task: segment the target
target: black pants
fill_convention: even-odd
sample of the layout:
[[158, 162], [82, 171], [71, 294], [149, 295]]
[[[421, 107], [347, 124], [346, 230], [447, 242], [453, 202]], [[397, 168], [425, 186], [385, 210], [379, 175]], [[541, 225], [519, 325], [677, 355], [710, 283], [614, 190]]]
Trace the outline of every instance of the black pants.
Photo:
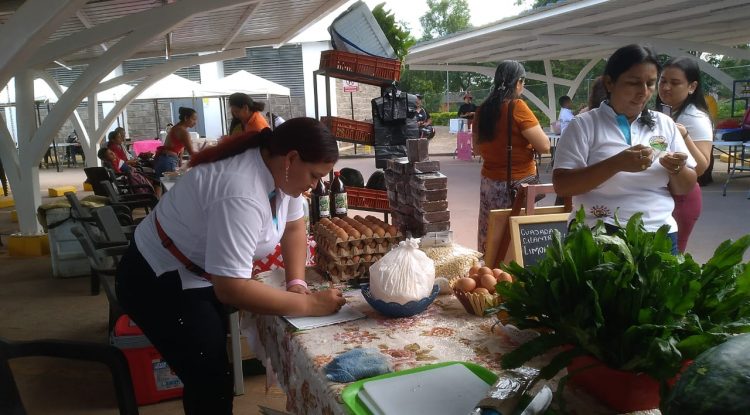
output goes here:
[[122, 308], [141, 329], [184, 384], [183, 403], [185, 415], [219, 415], [232, 413], [233, 383], [226, 346], [227, 318], [223, 306], [217, 299], [212, 287], [197, 289], [183, 290], [177, 271], [169, 272], [157, 277], [133, 241], [118, 266], [116, 278], [116, 292]]

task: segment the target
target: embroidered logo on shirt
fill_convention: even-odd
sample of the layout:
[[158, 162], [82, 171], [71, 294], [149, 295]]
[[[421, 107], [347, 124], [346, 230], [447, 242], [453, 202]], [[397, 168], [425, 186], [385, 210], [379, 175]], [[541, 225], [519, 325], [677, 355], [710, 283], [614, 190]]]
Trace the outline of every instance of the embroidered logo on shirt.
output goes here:
[[599, 205], [595, 205], [590, 208], [590, 213], [595, 217], [599, 218], [612, 216], [612, 214], [610, 210], [607, 206]]

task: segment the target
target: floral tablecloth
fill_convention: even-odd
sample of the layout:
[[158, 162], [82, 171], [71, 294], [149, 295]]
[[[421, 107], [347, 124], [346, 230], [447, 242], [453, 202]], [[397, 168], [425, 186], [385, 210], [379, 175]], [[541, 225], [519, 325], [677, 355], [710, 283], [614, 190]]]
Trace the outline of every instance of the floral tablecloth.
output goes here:
[[[407, 318], [388, 318], [372, 309], [357, 289], [344, 291], [348, 304], [367, 315], [365, 319], [314, 329], [297, 331], [280, 316], [244, 315], [247, 320], [243, 325], [257, 330], [257, 342], [254, 346], [258, 355], [269, 360], [280, 384], [287, 394], [287, 410], [295, 414], [347, 414], [340, 394], [347, 385], [326, 380], [323, 367], [337, 355], [357, 347], [376, 348], [391, 358], [395, 370], [402, 370], [434, 363], [453, 361], [474, 362], [496, 373], [501, 369], [499, 361], [502, 354], [517, 346], [515, 339], [509, 337], [501, 330], [493, 329], [496, 318], [482, 318], [468, 314], [453, 295], [440, 295], [422, 314]], [[593, 410], [579, 413], [607, 413], [589, 408]], [[640, 414], [659, 414], [649, 411]]]

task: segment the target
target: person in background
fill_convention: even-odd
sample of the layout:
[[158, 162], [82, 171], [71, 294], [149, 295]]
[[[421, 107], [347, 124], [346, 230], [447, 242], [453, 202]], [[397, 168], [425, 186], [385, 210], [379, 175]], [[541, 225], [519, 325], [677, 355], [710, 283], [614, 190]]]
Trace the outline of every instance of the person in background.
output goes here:
[[473, 102], [473, 97], [470, 92], [467, 91], [463, 98], [464, 102], [458, 109], [458, 117], [467, 120], [463, 122], [469, 125], [466, 126], [471, 129], [471, 124], [475, 115], [477, 107]]
[[116, 155], [113, 151], [107, 148], [100, 148], [97, 155], [105, 167], [111, 168], [117, 175], [123, 175], [127, 177], [128, 182], [136, 193], [146, 193], [155, 194], [154, 183], [136, 169], [130, 166]]
[[169, 132], [165, 140], [164, 145], [157, 148], [154, 163], [154, 169], [156, 177], [162, 177], [164, 172], [170, 171], [174, 171], [181, 165], [183, 152], [186, 151], [191, 157], [196, 153], [193, 148], [188, 128], [193, 128], [197, 124], [198, 114], [194, 109], [186, 107], [180, 107], [178, 111], [179, 115], [179, 121]]
[[117, 158], [128, 164], [130, 166], [136, 166], [139, 162], [131, 156], [130, 157], [124, 146], [124, 133], [117, 128], [108, 134], [107, 146], [105, 147], [110, 150], [115, 154]]
[[274, 129], [281, 125], [281, 124], [285, 122], [285, 119], [278, 115], [274, 113], [266, 112], [266, 116], [267, 118], [273, 120], [272, 124], [273, 128]]
[[419, 131], [419, 138], [426, 138], [430, 139], [434, 137], [435, 133], [434, 127], [432, 125], [432, 120], [430, 115], [423, 106], [423, 96], [417, 93], [416, 98], [416, 103], [415, 118]]
[[683, 195], [689, 193], [696, 184], [695, 161], [689, 153], [681, 134], [671, 118], [647, 108], [647, 104], [655, 91], [660, 69], [656, 55], [650, 48], [638, 45], [628, 45], [617, 50], [607, 61], [603, 79], [609, 98], [597, 108], [579, 115], [572, 120], [557, 144], [553, 182], [556, 193], [561, 196], [572, 196], [574, 210], [571, 214], [571, 219], [575, 216], [577, 208], [582, 207], [586, 216], [586, 222], [592, 227], [601, 219], [609, 232], [615, 232], [620, 224], [625, 224], [635, 213], [642, 212], [645, 229], [654, 232], [664, 225], [669, 226], [669, 235], [673, 242], [673, 252], [677, 253], [677, 224], [672, 216], [674, 201], [671, 194]]
[[230, 135], [234, 135], [244, 132], [258, 132], [265, 128], [271, 128], [262, 113], [265, 107], [264, 103], [254, 101], [249, 95], [242, 93], [233, 93], [229, 98], [230, 111], [233, 118], [229, 127]]
[[[204, 150], [191, 159], [192, 167], [138, 226], [128, 250], [120, 261], [116, 275], [117, 298], [124, 310], [145, 334], [184, 384], [183, 405], [186, 414], [228, 415], [232, 413], [233, 383], [227, 351], [227, 306], [263, 314], [298, 316], [322, 316], [337, 312], [346, 301], [335, 287], [311, 293], [304, 279], [307, 244], [301, 194], [331, 171], [339, 156], [336, 140], [323, 124], [311, 118], [293, 118], [274, 131], [269, 129], [224, 138], [217, 146]], [[286, 291], [252, 279], [253, 260], [265, 258], [280, 241], [285, 265]]]
[[575, 115], [572, 109], [572, 101], [570, 97], [566, 95], [559, 98], [560, 111], [558, 119], [560, 123], [560, 135], [564, 132], [567, 127], [569, 123], [575, 116]]
[[[473, 120], [472, 137], [474, 149], [482, 156], [479, 215], [478, 222], [478, 250], [484, 253], [486, 249], [486, 237], [490, 210], [508, 208], [512, 205], [511, 189], [508, 188], [508, 182], [513, 183], [536, 175], [535, 151], [543, 154], [550, 150], [550, 141], [526, 103], [520, 97], [524, 88], [526, 71], [522, 65], [515, 61], [503, 61], [497, 66], [490, 94], [478, 109]], [[508, 159], [508, 143], [512, 146], [511, 160]], [[508, 137], [508, 122], [511, 122], [511, 136]], [[509, 164], [511, 169], [511, 177], [507, 178]]]
[[[669, 108], [669, 114], [674, 121], [691, 155], [696, 161], [695, 171], [698, 176], [702, 175], [706, 170], [712, 157], [713, 141], [713, 129], [703, 91], [700, 76], [700, 70], [698, 64], [694, 59], [687, 57], [677, 57], [670, 60], [665, 64], [659, 80], [656, 104], [658, 109], [665, 105]], [[700, 215], [702, 207], [702, 196], [700, 187], [697, 183], [687, 195], [674, 195], [675, 205], [673, 215], [678, 225], [678, 248], [680, 252], [685, 252], [691, 232]]]
[[602, 101], [604, 101], [607, 97], [607, 93], [602, 76], [598, 76], [594, 81], [591, 86], [591, 87], [587, 103], [587, 105], [579, 111], [579, 114], [590, 110], [599, 107]]

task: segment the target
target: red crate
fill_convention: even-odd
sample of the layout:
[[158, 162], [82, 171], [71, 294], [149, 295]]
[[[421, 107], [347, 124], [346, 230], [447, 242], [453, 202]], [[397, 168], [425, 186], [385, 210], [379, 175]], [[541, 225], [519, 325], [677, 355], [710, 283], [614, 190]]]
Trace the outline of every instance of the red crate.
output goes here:
[[355, 187], [346, 187], [348, 207], [355, 209], [359, 208], [368, 209], [377, 209], [389, 212], [390, 208], [387, 195], [387, 191], [370, 189]]
[[396, 81], [400, 80], [401, 66], [401, 62], [397, 59], [390, 59], [357, 54], [343, 51], [333, 50], [321, 52], [320, 69], [331, 69], [351, 72], [367, 76]]
[[370, 145], [374, 145], [374, 127], [372, 123], [365, 122], [336, 117], [321, 117], [321, 120], [329, 129], [333, 133], [337, 140], [351, 142], [357, 144]]

